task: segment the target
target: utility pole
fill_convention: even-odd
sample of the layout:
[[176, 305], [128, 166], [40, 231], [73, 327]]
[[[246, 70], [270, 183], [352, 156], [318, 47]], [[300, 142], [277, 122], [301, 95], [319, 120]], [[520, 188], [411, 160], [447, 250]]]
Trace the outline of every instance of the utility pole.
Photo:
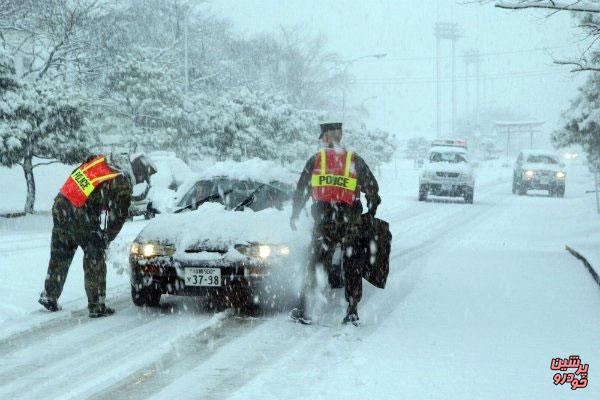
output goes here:
[[439, 138], [441, 137], [441, 104], [440, 106], [441, 99], [440, 76], [440, 37], [436, 35], [436, 81], [437, 79], [436, 88], [436, 137]]
[[471, 50], [463, 52], [463, 57], [465, 65], [465, 77], [466, 111], [467, 115], [471, 113], [470, 102], [470, 92], [469, 81], [470, 77], [469, 73], [471, 64], [475, 66], [475, 103], [474, 107], [475, 121], [475, 125], [479, 126], [479, 113], [480, 91], [480, 72], [481, 56], [478, 50]]
[[454, 38], [451, 42], [451, 46], [452, 56], [451, 60], [452, 88], [452, 110], [451, 131], [451, 137], [456, 137], [456, 115], [457, 113], [456, 94], [456, 41]]
[[451, 59], [452, 73], [452, 136], [455, 136], [456, 112], [456, 71], [455, 67], [456, 59], [456, 42], [460, 36], [458, 33], [458, 23], [436, 22], [434, 29], [434, 34], [436, 38], [436, 78], [437, 82], [436, 89], [436, 117], [437, 137], [441, 137], [441, 97], [440, 93], [441, 89], [440, 62], [440, 44], [441, 40], [449, 40], [451, 43], [451, 49], [452, 55]]
[[475, 110], [475, 119], [477, 127], [479, 127], [480, 122], [479, 118], [480, 106], [480, 70], [481, 58], [478, 52], [478, 61], [475, 65], [476, 73], [476, 89]]
[[184, 29], [184, 58], [185, 80], [185, 93], [186, 95], [189, 91], [189, 79], [188, 56], [188, 17], [189, 11], [188, 11], [185, 16]]

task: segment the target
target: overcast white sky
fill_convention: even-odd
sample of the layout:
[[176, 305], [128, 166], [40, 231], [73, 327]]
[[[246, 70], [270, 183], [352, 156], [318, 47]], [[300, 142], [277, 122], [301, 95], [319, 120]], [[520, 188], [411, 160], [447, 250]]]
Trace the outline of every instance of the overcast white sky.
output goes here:
[[[416, 134], [435, 135], [435, 41], [432, 29], [436, 21], [455, 22], [460, 25], [462, 37], [457, 44], [457, 55], [469, 49], [477, 49], [484, 54], [481, 72], [490, 78], [481, 81], [481, 106], [509, 107], [529, 118], [548, 121], [545, 128], [549, 132], [559, 124], [561, 111], [565, 108], [586, 76], [569, 74], [567, 67], [553, 65], [552, 59], [576, 56], [583, 45], [581, 32], [575, 28], [575, 21], [566, 13], [547, 17], [547, 13], [536, 11], [511, 12], [494, 8], [491, 4], [483, 6], [475, 4], [462, 5], [457, 0], [370, 0], [366, 1], [332, 0], [213, 0], [210, 7], [218, 16], [231, 20], [238, 31], [243, 34], [275, 31], [279, 26], [304, 26], [308, 32], [322, 33], [327, 36], [331, 50], [338, 52], [347, 60], [367, 54], [387, 53], [387, 58], [380, 60], [369, 59], [352, 64], [350, 71], [358, 79], [379, 79], [377, 83], [354, 84], [349, 87], [348, 102], [356, 106], [368, 97], [378, 96], [364, 103], [371, 113], [370, 125], [380, 127], [407, 138]], [[457, 58], [457, 93], [459, 114], [465, 111], [465, 68], [462, 58]], [[443, 86], [443, 105], [444, 133], [450, 134], [450, 83]], [[450, 77], [449, 44], [444, 52], [442, 77]], [[471, 85], [472, 99], [475, 85], [472, 80]]]

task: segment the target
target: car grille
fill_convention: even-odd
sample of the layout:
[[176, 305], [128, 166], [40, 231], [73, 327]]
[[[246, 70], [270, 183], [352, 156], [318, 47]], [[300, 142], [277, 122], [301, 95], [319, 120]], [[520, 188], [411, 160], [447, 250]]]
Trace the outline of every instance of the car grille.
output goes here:
[[220, 245], [205, 243], [199, 243], [189, 247], [184, 251], [187, 253], [200, 253], [204, 252], [224, 254], [228, 252], [228, 246], [224, 245]]
[[460, 174], [455, 172], [436, 172], [436, 175], [440, 177], [453, 178], [458, 178]]
[[555, 172], [551, 171], [538, 171], [538, 175], [539, 177], [550, 178], [554, 178], [555, 174]]

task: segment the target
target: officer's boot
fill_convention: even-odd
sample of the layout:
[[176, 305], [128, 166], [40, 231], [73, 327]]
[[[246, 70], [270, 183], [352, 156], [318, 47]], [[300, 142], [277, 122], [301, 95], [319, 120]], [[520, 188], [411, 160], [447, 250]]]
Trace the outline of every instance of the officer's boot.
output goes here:
[[108, 307], [104, 304], [94, 304], [89, 306], [89, 317], [92, 318], [97, 318], [102, 317], [109, 316], [115, 313], [115, 309]]
[[343, 324], [351, 323], [355, 326], [359, 326], [359, 319], [357, 311], [357, 303], [355, 303], [352, 299], [349, 303], [347, 310], [347, 314], [346, 315], [342, 321]]
[[47, 296], [46, 292], [42, 292], [38, 301], [42, 306], [44, 306], [47, 310], [51, 312], [55, 312], [61, 310], [61, 307], [58, 305], [56, 300]]

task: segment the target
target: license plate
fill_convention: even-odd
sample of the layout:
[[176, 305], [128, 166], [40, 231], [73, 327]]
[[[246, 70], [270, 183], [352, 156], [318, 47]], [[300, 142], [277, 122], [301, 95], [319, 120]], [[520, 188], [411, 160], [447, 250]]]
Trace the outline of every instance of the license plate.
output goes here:
[[545, 185], [549, 183], [549, 179], [547, 178], [541, 178], [540, 181], [540, 183]]
[[452, 189], [452, 184], [442, 184], [441, 186], [441, 190], [444, 191], [451, 191]]
[[221, 272], [220, 268], [185, 268], [185, 282], [186, 286], [205, 286], [214, 287], [221, 286]]

